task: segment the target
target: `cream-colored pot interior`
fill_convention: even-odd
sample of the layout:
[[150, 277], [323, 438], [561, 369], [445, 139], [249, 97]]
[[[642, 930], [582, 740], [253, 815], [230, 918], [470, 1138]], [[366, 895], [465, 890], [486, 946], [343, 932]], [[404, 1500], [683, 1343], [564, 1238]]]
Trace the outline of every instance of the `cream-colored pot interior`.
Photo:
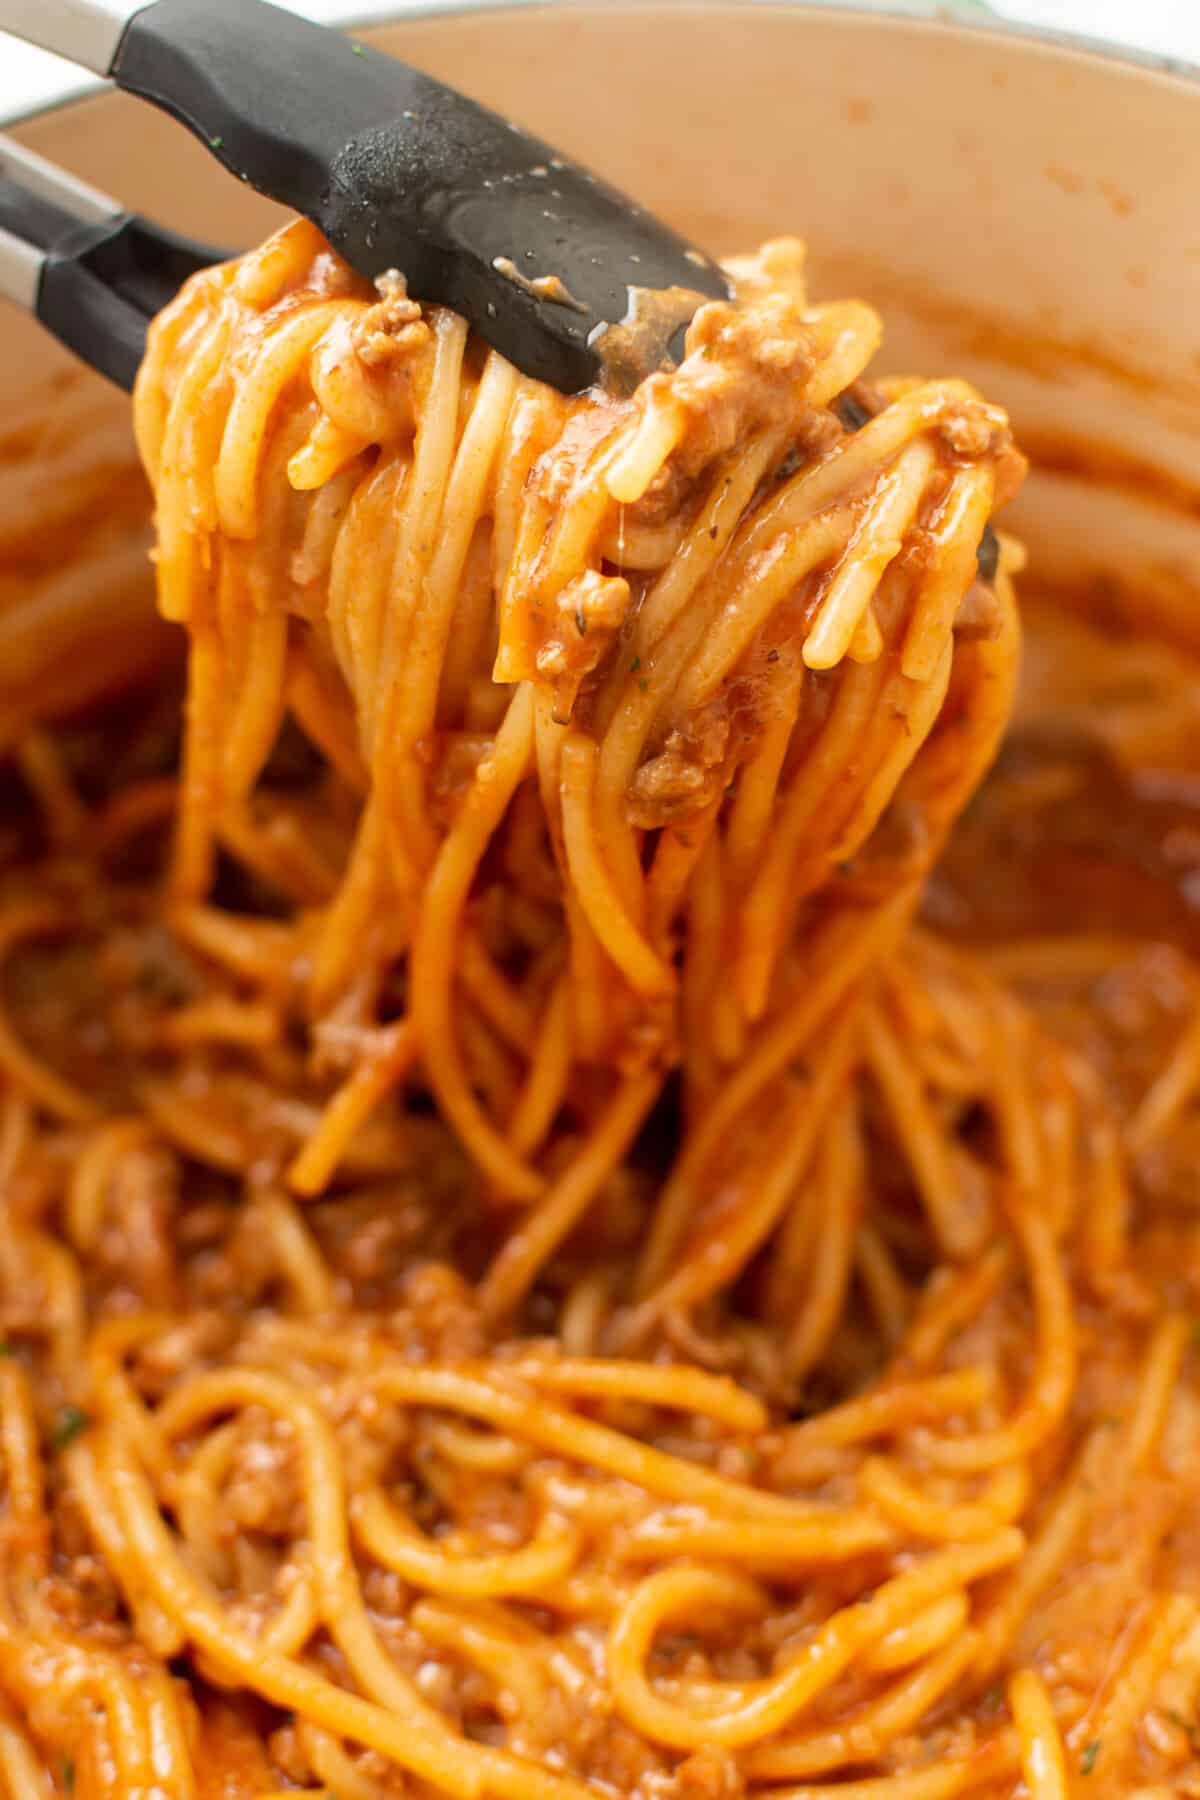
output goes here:
[[[376, 41], [470, 91], [576, 153], [719, 251], [749, 246], [774, 233], [797, 232], [809, 239], [814, 292], [859, 292], [885, 308], [887, 366], [932, 372], [963, 371], [1005, 403], [1045, 464], [1009, 516], [1047, 577], [1100, 573], [1112, 594], [1130, 594], [1149, 630], [1160, 617], [1200, 625], [1200, 83], [1093, 54], [998, 33], [862, 12], [754, 3], [600, 4], [441, 12], [374, 29]], [[271, 220], [271, 210], [224, 175], [176, 125], [120, 96], [104, 95], [28, 120], [18, 135], [143, 210], [222, 243], [245, 244]], [[51, 374], [63, 358], [26, 319], [5, 313], [0, 389], [5, 401]]]

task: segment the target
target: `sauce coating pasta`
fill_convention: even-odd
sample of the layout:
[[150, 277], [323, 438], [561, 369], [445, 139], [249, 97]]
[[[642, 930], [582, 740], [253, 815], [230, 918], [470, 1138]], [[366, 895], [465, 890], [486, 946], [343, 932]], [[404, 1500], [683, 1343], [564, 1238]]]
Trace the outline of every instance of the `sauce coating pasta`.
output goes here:
[[[82, 453], [108, 424], [82, 388], [71, 429], [10, 439], [12, 470], [35, 453], [48, 519], [0, 518], [0, 625], [28, 677], [0, 694], [0, 739], [9, 758], [0, 879], [0, 1781], [12, 1795], [252, 1800], [289, 1794], [661, 1800], [936, 1800], [1200, 1793], [1195, 1179], [1200, 983], [1183, 879], [1194, 798], [1177, 771], [1200, 734], [1187, 662], [1160, 645], [1128, 682], [1130, 650], [1035, 606], [1033, 681], [991, 777], [1016, 698], [1018, 548], [990, 526], [1024, 469], [1004, 415], [960, 380], [872, 380], [880, 322], [862, 302], [811, 303], [793, 242], [733, 264], [739, 296], [696, 315], [683, 362], [626, 396], [550, 394], [392, 280], [373, 291], [299, 222], [244, 259], [196, 278], [156, 324], [134, 402], [138, 445], [155, 498], [157, 622], [137, 577], [145, 512], [133, 471]], [[1039, 683], [1065, 632], [1076, 692]]]

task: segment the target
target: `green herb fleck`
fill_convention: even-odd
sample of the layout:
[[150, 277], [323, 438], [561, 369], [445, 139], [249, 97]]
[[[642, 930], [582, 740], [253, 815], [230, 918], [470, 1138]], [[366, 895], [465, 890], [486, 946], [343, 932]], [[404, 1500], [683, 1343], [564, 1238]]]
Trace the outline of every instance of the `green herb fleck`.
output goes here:
[[1200, 1349], [1200, 1318], [1192, 1323], [1191, 1336], [1193, 1347]]
[[575, 610], [575, 621], [578, 634], [582, 637], [586, 635], [587, 629], [587, 618], [585, 613], [581, 607]]
[[75, 1765], [73, 1760], [67, 1758], [62, 1765], [62, 1785], [67, 1794], [73, 1793], [75, 1786]]
[[641, 660], [640, 656], [635, 656], [630, 666], [630, 671], [636, 673], [641, 666]]
[[996, 1710], [1000, 1708], [1004, 1699], [1004, 1691], [1001, 1683], [993, 1683], [985, 1691], [982, 1697], [983, 1705], [990, 1710]]
[[1108, 1413], [1103, 1416], [1100, 1422], [1104, 1427], [1111, 1428], [1118, 1428], [1122, 1426], [1124, 1422], [1122, 1415], [1115, 1413]]
[[15, 1354], [15, 1348], [8, 1340], [0, 1340], [0, 1358], [12, 1358]]
[[[365, 46], [360, 43], [356, 42], [352, 44], [352, 53], [357, 56], [361, 56], [365, 55]], [[330, 1800], [335, 1800], [331, 1794]]]
[[57, 1451], [63, 1451], [78, 1439], [89, 1426], [91, 1422], [89, 1415], [80, 1408], [69, 1405], [61, 1410], [55, 1425], [52, 1437], [53, 1448]]
[[1088, 1776], [1093, 1772], [1101, 1750], [1101, 1740], [1093, 1739], [1085, 1747], [1082, 1753], [1079, 1766], [1081, 1775]]
[[647, 678], [640, 678], [638, 684], [640, 691], [644, 693], [648, 691], [649, 686], [649, 682]]
[[220, 150], [223, 146], [225, 140], [222, 135], [216, 135], [210, 139], [210, 145], [215, 150]]

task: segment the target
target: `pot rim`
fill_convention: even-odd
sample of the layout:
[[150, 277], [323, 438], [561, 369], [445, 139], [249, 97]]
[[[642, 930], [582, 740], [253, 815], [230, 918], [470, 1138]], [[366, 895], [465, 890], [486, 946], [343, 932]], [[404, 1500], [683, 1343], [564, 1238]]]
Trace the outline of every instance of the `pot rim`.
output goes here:
[[[983, 0], [607, 0], [612, 11], [672, 11], [733, 9], [823, 14], [867, 15], [938, 31], [1009, 39], [1038, 48], [1077, 54], [1135, 71], [1173, 78], [1200, 88], [1200, 62], [1115, 42], [1088, 34], [1001, 17]], [[410, 19], [498, 12], [565, 11], [586, 0], [412, 0], [400, 10], [393, 0], [333, 0], [332, 16], [326, 22], [344, 30], [405, 22]], [[0, 113], [0, 127], [9, 128], [43, 118], [103, 91], [105, 82], [65, 64], [62, 89], [35, 105]]]

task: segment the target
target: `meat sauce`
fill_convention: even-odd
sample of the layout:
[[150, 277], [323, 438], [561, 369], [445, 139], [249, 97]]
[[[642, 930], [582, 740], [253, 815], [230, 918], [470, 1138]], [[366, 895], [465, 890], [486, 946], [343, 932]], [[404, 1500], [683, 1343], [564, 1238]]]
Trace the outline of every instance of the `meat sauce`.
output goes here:
[[[1088, 595], [1033, 595], [1025, 603], [1026, 646], [1021, 698], [1014, 723], [991, 775], [962, 818], [928, 885], [924, 921], [941, 935], [982, 948], [1054, 1031], [1087, 1057], [1123, 1123], [1132, 1120], [1193, 1025], [1200, 1002], [1200, 666], [1189, 652], [1124, 636], [1098, 624]], [[1135, 1158], [1136, 1187], [1144, 1199], [1173, 1209], [1194, 1203], [1200, 1162], [1200, 1122], [1186, 1106], [1152, 1153]]]

